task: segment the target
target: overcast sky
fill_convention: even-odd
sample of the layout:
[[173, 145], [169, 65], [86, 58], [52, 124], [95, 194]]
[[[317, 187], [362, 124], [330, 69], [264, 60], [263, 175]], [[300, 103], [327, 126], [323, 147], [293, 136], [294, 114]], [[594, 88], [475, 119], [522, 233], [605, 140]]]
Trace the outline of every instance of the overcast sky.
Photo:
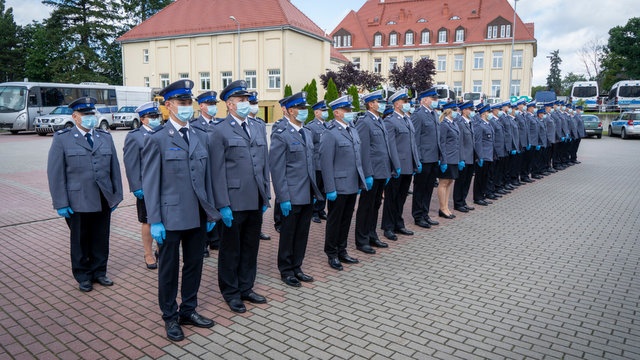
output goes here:
[[[538, 49], [537, 56], [534, 61], [533, 85], [542, 85], [546, 83], [549, 67], [549, 61], [546, 57], [553, 50], [560, 49], [562, 77], [570, 72], [586, 73], [577, 52], [587, 42], [596, 39], [606, 42], [609, 28], [619, 25], [625, 25], [631, 17], [640, 17], [640, 7], [637, 0], [572, 0], [518, 0], [517, 13], [524, 22], [534, 22]], [[323, 29], [329, 33], [351, 9], [358, 10], [366, 0], [291, 0], [298, 8], [304, 12]], [[12, 7], [16, 23], [20, 25], [27, 24], [34, 20], [39, 21], [49, 16], [50, 9], [38, 0], [5, 0], [7, 8]], [[454, 4], [456, 0], [450, 0], [450, 5]], [[513, 6], [514, 0], [508, 2]]]

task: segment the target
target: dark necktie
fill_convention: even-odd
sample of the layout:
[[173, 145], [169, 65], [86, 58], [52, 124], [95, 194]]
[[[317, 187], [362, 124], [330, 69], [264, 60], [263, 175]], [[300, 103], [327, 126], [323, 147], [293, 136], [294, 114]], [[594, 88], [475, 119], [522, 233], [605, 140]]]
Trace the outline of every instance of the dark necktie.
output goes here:
[[298, 132], [299, 132], [301, 136], [304, 143], [306, 144], [306, 138], [304, 132], [305, 131], [301, 128]]
[[247, 128], [247, 124], [248, 123], [244, 122], [242, 123], [242, 127], [244, 131], [250, 139], [250, 135]]
[[94, 145], [94, 143], [92, 139], [91, 133], [86, 133], [86, 135], [85, 135], [88, 142], [91, 147], [92, 149]]
[[189, 145], [188, 132], [188, 130], [185, 126], [178, 131], [182, 134], [182, 136], [185, 141], [187, 145]]

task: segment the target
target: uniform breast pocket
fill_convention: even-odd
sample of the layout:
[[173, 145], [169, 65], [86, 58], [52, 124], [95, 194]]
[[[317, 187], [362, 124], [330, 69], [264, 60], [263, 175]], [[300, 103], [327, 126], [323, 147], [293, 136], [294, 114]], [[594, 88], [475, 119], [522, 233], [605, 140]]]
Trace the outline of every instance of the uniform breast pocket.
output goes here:
[[174, 173], [178, 173], [184, 170], [187, 171], [187, 152], [183, 150], [170, 150], [165, 152], [166, 167], [168, 171]]
[[230, 139], [228, 142], [230, 156], [234, 158], [244, 158], [248, 156], [248, 145], [244, 139]]
[[90, 153], [86, 150], [78, 149], [80, 150], [71, 150], [65, 152], [65, 158], [67, 166], [74, 167], [82, 167], [90, 165]]
[[372, 136], [381, 137], [384, 135], [382, 131], [380, 130], [375, 130], [373, 131], [372, 132]]
[[294, 160], [298, 160], [302, 158], [304, 155], [304, 148], [302, 144], [298, 143], [293, 143], [289, 145], [289, 151], [288, 155], [290, 159]]
[[345, 141], [341, 142], [338, 142], [338, 145], [339, 151], [348, 151], [348, 149], [353, 145], [349, 142]]

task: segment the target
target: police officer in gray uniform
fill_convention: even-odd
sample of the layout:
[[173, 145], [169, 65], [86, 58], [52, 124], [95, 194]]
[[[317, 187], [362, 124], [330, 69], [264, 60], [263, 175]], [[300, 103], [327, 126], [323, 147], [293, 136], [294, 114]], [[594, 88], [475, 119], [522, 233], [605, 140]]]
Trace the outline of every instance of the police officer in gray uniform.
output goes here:
[[351, 111], [353, 109], [351, 96], [347, 95], [332, 101], [329, 105], [332, 109], [336, 120], [328, 125], [320, 140], [321, 168], [328, 205], [328, 218], [326, 223], [324, 251], [328, 257], [328, 263], [333, 269], [343, 270], [342, 262], [353, 264], [360, 262], [355, 258], [351, 257], [347, 252], [347, 240], [358, 191], [366, 188], [361, 156], [360, 141], [357, 130], [350, 125], [355, 118], [356, 113]]
[[70, 251], [73, 276], [79, 284], [79, 290], [86, 292], [93, 290], [92, 282], [96, 282], [104, 286], [111, 286], [114, 282], [106, 275], [109, 250], [109, 238], [111, 213], [123, 199], [123, 192], [120, 169], [115, 147], [111, 136], [108, 132], [94, 128], [98, 122], [95, 113], [96, 98], [82, 97], [68, 105], [73, 111], [72, 117], [76, 126], [55, 132], [48, 156], [47, 171], [50, 192], [54, 208], [60, 216], [64, 217], [70, 230]]
[[269, 163], [276, 200], [276, 204], [282, 209], [282, 220], [278, 252], [278, 267], [283, 283], [293, 287], [301, 287], [301, 282], [312, 282], [313, 278], [303, 272], [301, 267], [305, 255], [313, 207], [312, 206], [314, 198], [323, 198], [315, 180], [314, 153], [312, 135], [311, 131], [302, 127], [308, 116], [305, 91], [290, 96], [285, 104], [287, 124], [273, 132], [271, 136], [271, 146], [269, 154]]
[[[152, 236], [160, 246], [159, 251], [158, 297], [167, 336], [171, 341], [180, 341], [185, 338], [180, 325], [192, 325], [205, 328], [213, 327], [214, 321], [196, 313], [197, 299], [203, 265], [203, 252], [205, 233], [213, 229], [220, 215], [214, 207], [214, 199], [211, 187], [211, 169], [208, 150], [206, 132], [189, 125], [193, 117], [192, 94], [193, 80], [183, 79], [170, 84], [158, 93], [164, 98], [170, 117], [163, 127], [156, 130], [148, 138], [143, 149], [143, 160], [142, 187]], [[183, 259], [181, 290], [182, 303], [178, 306], [176, 299], [178, 288], [180, 245]]]
[[491, 106], [488, 104], [478, 109], [478, 114], [480, 119], [473, 123], [474, 145], [477, 155], [477, 160], [475, 166], [475, 171], [473, 197], [474, 203], [483, 206], [487, 206], [493, 202], [486, 200], [488, 191], [487, 185], [488, 181], [489, 173], [494, 157], [494, 139], [495, 135], [494, 130], [488, 119]]
[[521, 174], [521, 180], [526, 183], [530, 183], [536, 180], [531, 179], [530, 175], [536, 175], [539, 164], [538, 162], [541, 154], [540, 132], [539, 122], [536, 113], [536, 102], [534, 101], [526, 104], [526, 111], [524, 114], [527, 136], [524, 157], [523, 168]]
[[[284, 127], [287, 123], [287, 121], [284, 114], [286, 114], [287, 110], [284, 104], [289, 97], [286, 97], [278, 101], [280, 105], [283, 113], [283, 117], [277, 120], [272, 124], [271, 133], [272, 133], [278, 129]], [[276, 232], [280, 232], [282, 216], [281, 210], [279, 206], [273, 207], [273, 215], [274, 227]]]
[[458, 106], [463, 115], [457, 116], [454, 120], [460, 131], [459, 139], [460, 143], [460, 160], [463, 164], [462, 169], [459, 169], [458, 177], [455, 181], [453, 191], [454, 209], [465, 213], [475, 209], [475, 208], [467, 204], [466, 201], [471, 184], [474, 171], [475, 149], [473, 130], [471, 122], [471, 118], [475, 117], [475, 112], [473, 106], [473, 101], [468, 101]]
[[161, 115], [156, 102], [147, 102], [136, 109], [141, 121], [141, 126], [129, 132], [125, 138], [123, 159], [130, 190], [136, 198], [136, 204], [138, 220], [141, 224], [141, 236], [144, 249], [144, 258], [147, 269], [157, 269], [157, 262], [152, 251], [152, 245], [153, 241], [150, 231], [150, 225], [147, 220], [147, 213], [144, 201], [144, 193], [142, 187], [142, 151], [147, 138], [154, 128], [160, 126], [161, 120]]
[[506, 157], [505, 144], [504, 129], [499, 120], [502, 103], [492, 105], [488, 116], [489, 122], [493, 128], [494, 132], [494, 162], [489, 164], [488, 191], [487, 198], [494, 200], [502, 196], [498, 191], [504, 194], [508, 193], [501, 189], [501, 183], [503, 172], [503, 165]]
[[200, 116], [197, 118], [191, 121], [191, 126], [198, 128], [205, 131], [209, 131], [210, 127], [220, 122], [220, 119], [215, 117], [218, 111], [217, 104], [217, 93], [214, 91], [208, 91], [199, 95], [196, 99], [198, 103], [200, 110]]
[[259, 248], [259, 236], [263, 214], [269, 206], [270, 191], [267, 142], [265, 125], [248, 118], [250, 111], [249, 94], [246, 81], [238, 80], [229, 84], [220, 94], [221, 100], [226, 102], [228, 116], [209, 133], [209, 142], [212, 156], [214, 193], [217, 207], [220, 211], [225, 226], [223, 230], [218, 259], [218, 280], [221, 293], [232, 311], [242, 313], [247, 310], [242, 300], [257, 304], [267, 303], [266, 297], [253, 292], [257, 269], [257, 256]]
[[[325, 122], [328, 118], [328, 109], [325, 100], [321, 100], [312, 106], [312, 111], [313, 109], [315, 118], [303, 126], [312, 132], [314, 151], [314, 164], [316, 171], [316, 181], [319, 188], [323, 193], [324, 189], [324, 184], [322, 178], [320, 162], [320, 139], [327, 126]], [[320, 223], [322, 218], [324, 220], [328, 219], [325, 211], [326, 199], [318, 200], [313, 204], [313, 209], [312, 222]]]

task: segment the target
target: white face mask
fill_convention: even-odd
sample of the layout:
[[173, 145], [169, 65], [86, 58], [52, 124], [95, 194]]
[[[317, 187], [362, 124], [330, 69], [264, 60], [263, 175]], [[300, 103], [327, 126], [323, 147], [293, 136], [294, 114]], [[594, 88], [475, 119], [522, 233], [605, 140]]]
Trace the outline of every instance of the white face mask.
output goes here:
[[250, 113], [253, 114], [257, 114], [259, 110], [259, 106], [256, 104], [254, 104], [250, 106]]

